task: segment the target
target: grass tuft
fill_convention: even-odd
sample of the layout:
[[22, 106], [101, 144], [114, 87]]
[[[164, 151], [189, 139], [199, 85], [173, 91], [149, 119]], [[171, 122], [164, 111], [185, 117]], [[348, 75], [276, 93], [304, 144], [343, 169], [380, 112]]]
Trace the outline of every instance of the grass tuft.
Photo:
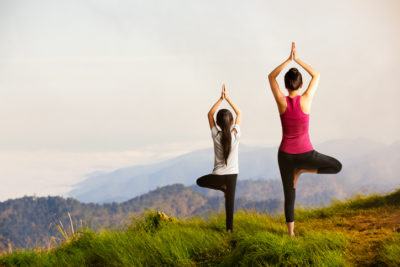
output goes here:
[[379, 257], [379, 261], [383, 263], [384, 265], [389, 266], [400, 266], [400, 234], [398, 233], [397, 233], [390, 238], [383, 242], [383, 243], [380, 250]]

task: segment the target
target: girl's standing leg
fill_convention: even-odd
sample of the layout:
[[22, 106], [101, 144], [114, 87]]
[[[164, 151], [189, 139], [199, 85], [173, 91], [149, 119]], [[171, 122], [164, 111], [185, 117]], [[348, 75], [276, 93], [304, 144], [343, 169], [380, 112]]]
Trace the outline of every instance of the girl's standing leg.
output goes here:
[[233, 219], [234, 209], [235, 191], [237, 178], [237, 174], [233, 174], [229, 175], [224, 175], [225, 177], [225, 183], [226, 187], [225, 196], [225, 201], [226, 221], [226, 230], [229, 231], [233, 231]]
[[233, 219], [234, 209], [235, 191], [237, 178], [237, 174], [223, 175], [218, 175], [210, 174], [201, 177], [197, 179], [197, 185], [211, 189], [220, 190], [224, 192], [225, 200], [226, 222], [226, 228], [229, 232], [233, 230]]

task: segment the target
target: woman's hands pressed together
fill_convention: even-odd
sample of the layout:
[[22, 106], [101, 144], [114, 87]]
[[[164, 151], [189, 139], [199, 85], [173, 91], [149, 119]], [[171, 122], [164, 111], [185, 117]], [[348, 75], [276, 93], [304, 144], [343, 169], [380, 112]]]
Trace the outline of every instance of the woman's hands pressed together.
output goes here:
[[290, 57], [291, 60], [296, 61], [298, 59], [296, 47], [295, 42], [292, 42], [291, 52]]

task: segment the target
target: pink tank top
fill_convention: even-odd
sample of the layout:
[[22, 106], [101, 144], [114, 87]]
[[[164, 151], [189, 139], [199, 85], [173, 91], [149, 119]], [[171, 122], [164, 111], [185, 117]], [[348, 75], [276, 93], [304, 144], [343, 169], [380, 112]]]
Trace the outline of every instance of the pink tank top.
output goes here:
[[281, 143], [279, 149], [284, 152], [292, 154], [298, 154], [308, 152], [313, 150], [309, 135], [309, 114], [305, 114], [301, 109], [300, 101], [301, 97], [299, 95], [293, 98], [286, 96], [287, 107], [284, 113], [280, 115], [282, 127], [283, 134]]

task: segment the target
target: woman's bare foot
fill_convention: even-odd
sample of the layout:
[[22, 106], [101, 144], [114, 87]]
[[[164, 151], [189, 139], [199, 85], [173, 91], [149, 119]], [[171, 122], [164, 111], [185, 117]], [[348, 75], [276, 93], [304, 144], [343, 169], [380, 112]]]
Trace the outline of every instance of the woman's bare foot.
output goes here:
[[301, 174], [306, 173], [317, 173], [317, 170], [315, 169], [295, 169], [294, 172], [294, 178], [293, 182], [294, 184], [294, 188], [298, 187], [297, 186], [298, 178], [299, 178]]
[[295, 237], [294, 230], [294, 222], [289, 222], [287, 223], [288, 233], [290, 237]]
[[294, 176], [293, 185], [295, 189], [297, 187], [297, 183], [298, 179], [303, 172], [303, 169], [295, 169], [294, 172]]

